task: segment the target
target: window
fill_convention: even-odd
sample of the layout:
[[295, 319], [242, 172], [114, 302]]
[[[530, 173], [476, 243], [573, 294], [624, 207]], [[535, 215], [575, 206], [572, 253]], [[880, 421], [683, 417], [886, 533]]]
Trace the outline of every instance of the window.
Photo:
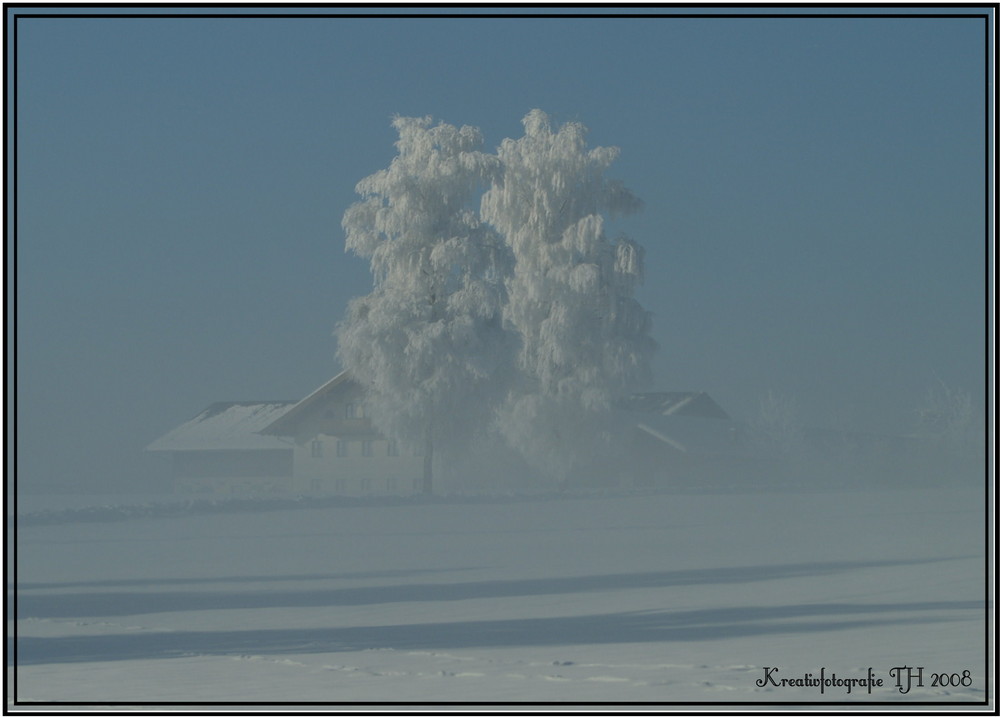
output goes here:
[[371, 491], [371, 478], [363, 478], [361, 481], [361, 490], [366, 493]]
[[346, 419], [363, 419], [366, 415], [365, 404], [352, 402], [345, 404], [345, 410], [344, 414]]
[[393, 457], [399, 456], [398, 443], [393, 439], [387, 440], [387, 456]]
[[389, 493], [396, 493], [398, 489], [397, 484], [397, 479], [391, 477], [386, 479], [386, 491]]
[[312, 479], [310, 482], [310, 487], [312, 492], [317, 493], [322, 491], [322, 484], [321, 480], [317, 479]]
[[315, 458], [319, 458], [323, 456], [323, 444], [321, 440], [317, 439], [311, 442], [311, 457]]
[[374, 453], [373, 450], [373, 441], [369, 440], [362, 441], [362, 455], [366, 457], [372, 457]]
[[335, 492], [339, 494], [343, 494], [347, 493], [348, 482], [347, 479], [340, 478], [335, 480]]
[[337, 457], [348, 457], [348, 442], [343, 440], [337, 440]]

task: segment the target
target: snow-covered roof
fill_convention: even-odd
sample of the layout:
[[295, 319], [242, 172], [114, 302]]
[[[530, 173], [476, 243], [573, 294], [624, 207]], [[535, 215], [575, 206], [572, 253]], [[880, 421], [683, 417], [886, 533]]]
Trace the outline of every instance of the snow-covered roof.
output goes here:
[[151, 451], [227, 450], [258, 450], [291, 448], [288, 443], [275, 436], [261, 435], [259, 432], [281, 416], [297, 403], [292, 401], [272, 402], [246, 402], [214, 403], [190, 420], [149, 444], [145, 449]]
[[345, 386], [356, 385], [345, 370], [338, 374], [292, 406], [284, 413], [274, 419], [272, 423], [261, 429], [263, 433], [277, 436], [286, 435], [295, 435], [295, 424], [308, 408], [341, 387]]

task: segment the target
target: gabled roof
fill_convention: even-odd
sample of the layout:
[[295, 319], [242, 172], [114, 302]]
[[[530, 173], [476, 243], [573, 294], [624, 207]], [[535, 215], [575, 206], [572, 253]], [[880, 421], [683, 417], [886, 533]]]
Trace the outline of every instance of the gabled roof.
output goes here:
[[673, 451], [692, 454], [703, 455], [745, 454], [745, 446], [740, 443], [737, 425], [727, 421], [709, 420], [673, 415], [665, 415], [653, 412], [643, 413], [629, 412], [632, 419], [632, 425], [639, 435]]
[[706, 418], [728, 419], [731, 417], [705, 392], [652, 392], [650, 393], [637, 393], [623, 399], [617, 403], [616, 407], [627, 410], [645, 412], [663, 415]]
[[294, 425], [308, 410], [313, 405], [337, 391], [347, 387], [358, 385], [348, 376], [347, 371], [343, 371], [322, 385], [307, 396], [293, 405], [285, 412], [267, 425], [260, 428], [258, 432], [270, 436], [287, 436], [295, 434]]
[[235, 450], [290, 449], [290, 445], [276, 437], [260, 435], [259, 431], [273, 422], [296, 404], [292, 400], [271, 402], [224, 402], [212, 404], [192, 419], [179, 426], [147, 446], [147, 451]]

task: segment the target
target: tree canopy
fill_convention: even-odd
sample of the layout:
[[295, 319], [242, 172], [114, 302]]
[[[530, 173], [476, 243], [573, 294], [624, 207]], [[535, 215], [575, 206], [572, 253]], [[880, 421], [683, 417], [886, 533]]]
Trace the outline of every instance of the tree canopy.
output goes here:
[[[535, 109], [524, 118], [525, 136], [503, 141], [495, 155], [482, 152], [482, 136], [476, 128], [431, 123], [431, 118], [395, 118], [398, 154], [387, 167], [357, 184], [362, 200], [349, 208], [343, 218], [347, 250], [369, 260], [375, 284], [370, 295], [352, 300], [338, 330], [338, 354], [345, 368], [366, 388], [372, 421], [390, 437], [425, 441], [431, 456], [436, 445], [444, 456], [468, 450], [474, 437], [499, 436], [534, 467], [559, 481], [589, 459], [604, 433], [602, 426], [614, 399], [649, 380], [649, 360], [656, 346], [649, 335], [652, 320], [633, 295], [643, 278], [643, 249], [625, 236], [612, 241], [605, 236], [603, 212], [613, 215], [637, 210], [642, 204], [621, 184], [603, 176], [618, 154], [617, 148], [586, 147], [584, 125], [571, 122], [553, 131], [548, 115]], [[426, 458], [425, 490], [430, 490], [431, 458]]]

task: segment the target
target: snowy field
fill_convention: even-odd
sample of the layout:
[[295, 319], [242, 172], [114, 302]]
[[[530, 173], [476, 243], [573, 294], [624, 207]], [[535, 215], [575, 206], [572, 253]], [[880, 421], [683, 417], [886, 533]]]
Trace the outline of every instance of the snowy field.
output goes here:
[[[994, 693], [987, 676], [984, 497], [979, 489], [626, 495], [548, 499], [306, 508], [22, 525], [17, 539], [16, 697], [19, 703], [270, 703], [292, 708], [307, 703], [605, 703], [636, 704], [896, 703], [914, 709], [927, 702], [974, 709]], [[832, 682], [821, 687], [779, 683], [822, 674], [825, 679], [882, 679], [882, 686]]]

